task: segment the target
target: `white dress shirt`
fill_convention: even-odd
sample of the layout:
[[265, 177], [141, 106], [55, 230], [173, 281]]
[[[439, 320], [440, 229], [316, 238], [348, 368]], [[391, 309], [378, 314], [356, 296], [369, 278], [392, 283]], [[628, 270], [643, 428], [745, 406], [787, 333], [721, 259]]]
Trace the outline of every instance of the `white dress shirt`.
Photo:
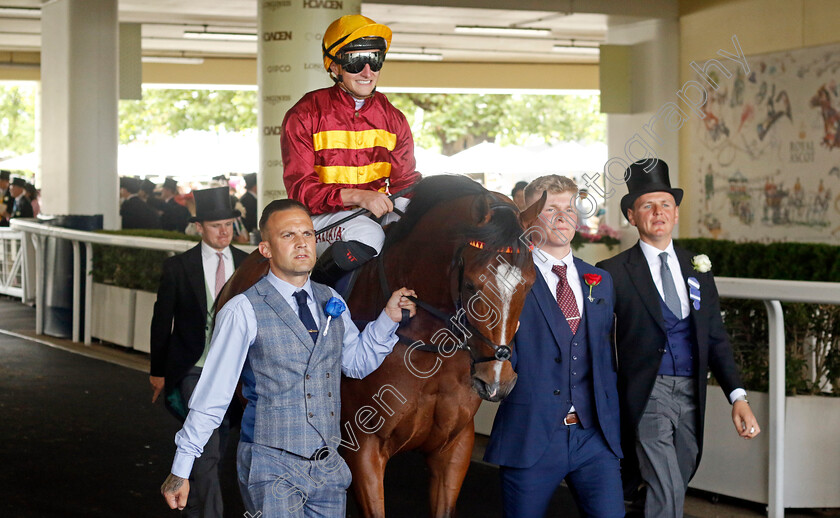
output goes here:
[[[201, 248], [203, 272], [206, 285], [209, 289], [211, 294], [216, 294], [216, 273], [218, 266], [218, 258], [216, 250], [203, 241], [201, 241]], [[225, 268], [225, 282], [230, 278], [234, 270], [234, 264], [231, 250], [229, 246], [222, 251]]]
[[533, 254], [534, 263], [545, 280], [551, 292], [556, 298], [557, 288], [559, 281], [559, 276], [552, 271], [553, 266], [558, 265], [567, 265], [566, 274], [567, 281], [575, 298], [578, 308], [579, 314], [583, 317], [583, 294], [580, 276], [576, 267], [575, 267], [573, 255], [571, 251], [562, 259], [558, 259], [536, 247]]
[[[661, 261], [659, 254], [664, 251], [668, 253], [668, 263], [680, 301], [681, 309], [681, 313], [680, 318], [685, 318], [689, 315], [690, 309], [686, 282], [682, 274], [679, 262], [674, 250], [673, 241], [670, 242], [665, 250], [661, 250], [645, 242], [640, 240], [640, 247], [647, 261], [655, 285], [660, 297], [664, 302], [664, 295], [661, 277]], [[736, 388], [729, 395], [730, 403], [734, 403], [740, 396], [746, 396], [746, 391], [742, 388]]]
[[[220, 425], [238, 382], [250, 347], [256, 339], [258, 324], [253, 306], [244, 294], [239, 294], [222, 307], [217, 314], [209, 353], [199, 381], [189, 402], [190, 410], [182, 429], [176, 434], [175, 442], [177, 447], [171, 471], [176, 476], [188, 479], [195, 458], [200, 455], [213, 430]], [[344, 324], [343, 346], [341, 356], [341, 371], [349, 377], [361, 378], [376, 370], [398, 341], [395, 332], [398, 326], [384, 311], [360, 333], [353, 322], [349, 309], [340, 314]], [[310, 280], [300, 289], [280, 279], [269, 271], [267, 278], [294, 312], [298, 313], [298, 306], [293, 296], [294, 292], [303, 289], [308, 293], [308, 305], [315, 321], [320, 325], [322, 309], [315, 302]], [[341, 298], [331, 287], [332, 297]], [[327, 332], [336, 332], [332, 324]]]

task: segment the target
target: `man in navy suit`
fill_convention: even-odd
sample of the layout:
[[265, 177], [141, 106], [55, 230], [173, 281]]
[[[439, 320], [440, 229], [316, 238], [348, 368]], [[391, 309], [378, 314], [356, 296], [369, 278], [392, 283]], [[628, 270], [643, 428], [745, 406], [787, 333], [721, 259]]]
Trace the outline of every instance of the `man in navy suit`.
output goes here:
[[546, 191], [547, 197], [542, 214], [528, 234], [534, 244], [534, 262], [540, 274], [527, 298], [521, 315], [512, 362], [519, 377], [515, 388], [501, 404], [495, 419], [485, 459], [500, 466], [505, 517], [544, 517], [553, 493], [565, 478], [582, 513], [587, 516], [608, 517], [624, 516], [620, 468], [621, 449], [616, 370], [611, 338], [614, 305], [612, 281], [609, 274], [572, 256], [570, 245], [578, 219], [573, 201], [579, 192], [574, 182], [566, 177], [550, 175], [533, 180], [525, 189], [526, 204], [530, 205]]

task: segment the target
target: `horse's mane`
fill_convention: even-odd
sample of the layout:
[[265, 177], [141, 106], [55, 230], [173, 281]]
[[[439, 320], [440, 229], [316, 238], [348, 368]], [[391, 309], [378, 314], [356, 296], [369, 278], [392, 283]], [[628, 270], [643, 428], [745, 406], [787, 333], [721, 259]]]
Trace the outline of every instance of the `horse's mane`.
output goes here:
[[[450, 221], [454, 229], [466, 241], [473, 240], [483, 242], [485, 245], [480, 254], [479, 260], [486, 260], [500, 251], [509, 248], [516, 250], [523, 246], [519, 239], [523, 232], [515, 206], [511, 202], [509, 208], [481, 185], [468, 177], [453, 175], [440, 175], [425, 178], [417, 184], [413, 192], [413, 196], [404, 216], [389, 229], [383, 249], [386, 249], [407, 237], [425, 214], [435, 207], [465, 196], [492, 196], [491, 204], [504, 206], [499, 210], [494, 210], [490, 221], [480, 227], [472, 221]], [[518, 263], [529, 256], [526, 254], [515, 254], [514, 261]]]

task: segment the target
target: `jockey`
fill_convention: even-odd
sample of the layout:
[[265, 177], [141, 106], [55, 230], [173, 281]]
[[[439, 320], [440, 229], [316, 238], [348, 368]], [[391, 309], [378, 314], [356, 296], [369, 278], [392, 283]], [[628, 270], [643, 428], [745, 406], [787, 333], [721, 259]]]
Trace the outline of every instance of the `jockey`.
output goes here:
[[[394, 206], [403, 211], [409, 201], [398, 197], [394, 203], [387, 197], [412, 185], [421, 178], [415, 170], [414, 145], [409, 125], [404, 115], [390, 104], [386, 97], [375, 89], [393, 33], [389, 28], [361, 15], [348, 15], [335, 20], [324, 33], [322, 46], [325, 67], [336, 84], [331, 87], [309, 92], [288, 111], [283, 122], [281, 145], [284, 168], [284, 181], [289, 197], [303, 203], [310, 210], [316, 231], [344, 218], [356, 207], [367, 209], [385, 224], [395, 220]], [[312, 272], [312, 280], [331, 285], [345, 273], [362, 265], [380, 252], [384, 241], [384, 233], [379, 223], [367, 217], [356, 217], [318, 236], [317, 245], [318, 260]]]

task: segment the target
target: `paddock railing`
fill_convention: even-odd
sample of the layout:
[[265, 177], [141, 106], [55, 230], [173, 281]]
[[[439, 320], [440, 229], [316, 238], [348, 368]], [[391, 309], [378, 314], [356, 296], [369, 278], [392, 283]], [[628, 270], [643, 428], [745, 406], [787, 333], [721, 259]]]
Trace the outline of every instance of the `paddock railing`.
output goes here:
[[23, 273], [24, 251], [22, 244], [22, 233], [10, 228], [2, 227], [0, 230], [0, 294], [2, 294], [23, 299], [25, 280]]

